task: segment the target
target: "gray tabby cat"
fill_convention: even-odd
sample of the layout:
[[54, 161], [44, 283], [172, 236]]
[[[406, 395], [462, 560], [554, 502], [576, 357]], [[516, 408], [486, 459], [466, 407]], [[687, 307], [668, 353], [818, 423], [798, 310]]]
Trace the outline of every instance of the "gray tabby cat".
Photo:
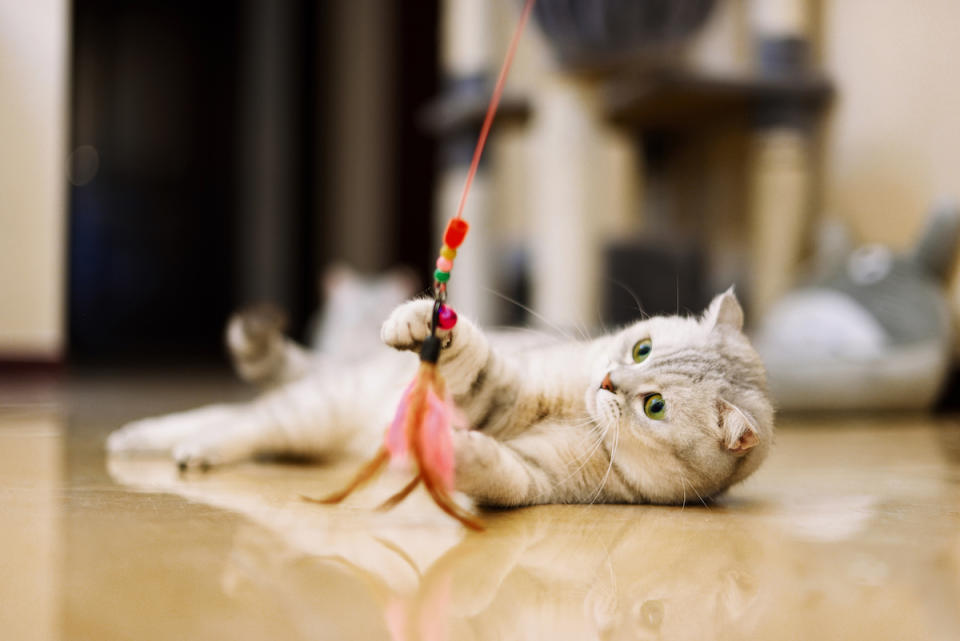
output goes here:
[[[743, 312], [731, 290], [716, 297], [701, 318], [655, 316], [594, 340], [533, 346], [513, 335], [486, 335], [466, 318], [441, 336], [445, 346], [438, 366], [470, 430], [455, 430], [456, 486], [480, 504], [498, 506], [586, 502], [679, 504], [716, 495], [750, 475], [767, 455], [773, 434], [773, 408], [768, 397], [763, 365], [742, 331]], [[416, 368], [416, 357], [387, 351], [370, 360], [347, 367], [313, 369], [242, 406], [216, 406], [134, 422], [112, 434], [107, 442], [110, 452], [169, 451], [181, 467], [199, 468], [239, 461], [265, 451], [322, 457], [350, 451], [371, 454], [379, 445], [401, 392]], [[396, 308], [381, 328], [381, 340], [398, 351], [416, 351], [428, 332], [432, 301], [415, 299]]]

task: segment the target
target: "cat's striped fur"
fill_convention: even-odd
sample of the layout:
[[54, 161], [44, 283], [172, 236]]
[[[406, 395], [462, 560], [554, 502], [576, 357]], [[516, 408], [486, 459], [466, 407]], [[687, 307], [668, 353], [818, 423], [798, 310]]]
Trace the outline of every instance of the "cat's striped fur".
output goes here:
[[[483, 505], [512, 506], [551, 502], [683, 503], [716, 495], [753, 472], [767, 454], [773, 431], [773, 410], [767, 396], [763, 366], [741, 330], [743, 312], [730, 290], [716, 298], [702, 318], [654, 317], [594, 340], [549, 342], [524, 340], [515, 335], [487, 335], [465, 318], [442, 336], [445, 346], [438, 364], [468, 429], [455, 431], [457, 487]], [[377, 447], [402, 389], [416, 368], [416, 357], [387, 352], [365, 363], [332, 371], [319, 368], [298, 380], [280, 385], [246, 406], [219, 406], [132, 423], [109, 437], [108, 448], [115, 452], [148, 449], [170, 450], [181, 466], [208, 466], [239, 460], [264, 451], [324, 456], [350, 449], [368, 453]], [[397, 307], [382, 327], [381, 339], [399, 351], [416, 350], [427, 333], [432, 301], [416, 300]], [[650, 419], [643, 410], [644, 398], [659, 392], [667, 403], [663, 420]], [[653, 341], [649, 358], [635, 364], [631, 348], [642, 338]]]

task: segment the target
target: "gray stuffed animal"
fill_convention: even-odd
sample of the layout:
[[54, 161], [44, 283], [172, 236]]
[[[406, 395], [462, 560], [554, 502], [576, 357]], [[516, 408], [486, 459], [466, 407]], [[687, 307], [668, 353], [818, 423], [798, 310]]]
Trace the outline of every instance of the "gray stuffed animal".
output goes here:
[[865, 245], [850, 252], [844, 232], [835, 226], [827, 229], [821, 238], [817, 271], [809, 282], [791, 291], [772, 307], [756, 332], [755, 343], [767, 366], [771, 391], [781, 409], [802, 410], [926, 409], [935, 402], [948, 374], [951, 358], [951, 321], [944, 287], [954, 261], [960, 228], [960, 212], [952, 204], [933, 211], [914, 251], [900, 256], [883, 245]]

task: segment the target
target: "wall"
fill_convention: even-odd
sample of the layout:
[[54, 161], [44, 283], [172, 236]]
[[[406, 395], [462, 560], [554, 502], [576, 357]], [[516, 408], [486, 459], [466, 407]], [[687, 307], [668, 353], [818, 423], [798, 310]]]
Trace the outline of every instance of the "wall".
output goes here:
[[58, 357], [64, 346], [63, 312], [64, 238], [66, 185], [64, 170], [65, 165], [69, 3], [65, 0], [0, 0], [0, 177], [0, 358], [50, 359]]
[[932, 201], [942, 197], [960, 198], [960, 85], [957, 81], [956, 63], [960, 50], [957, 26], [960, 22], [960, 4], [953, 0], [926, 0], [920, 4], [898, 0], [828, 0], [822, 5], [823, 67], [838, 89], [826, 136], [825, 210], [850, 222], [856, 237], [867, 241], [882, 242], [901, 248], [910, 247]]

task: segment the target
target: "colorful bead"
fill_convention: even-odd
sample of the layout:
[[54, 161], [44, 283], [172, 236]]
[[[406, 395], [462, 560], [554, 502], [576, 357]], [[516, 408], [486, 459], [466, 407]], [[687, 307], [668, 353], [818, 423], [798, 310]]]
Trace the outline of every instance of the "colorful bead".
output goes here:
[[440, 256], [447, 259], [451, 261], [455, 259], [457, 252], [455, 249], [453, 249], [446, 245], [444, 245], [440, 251]]
[[450, 276], [449, 272], [442, 271], [438, 269], [434, 272], [434, 279], [440, 283], [444, 283], [449, 280]]
[[452, 270], [453, 263], [448, 259], [441, 256], [437, 259], [436, 264], [437, 269], [441, 271], [448, 272]]
[[462, 243], [469, 229], [469, 225], [465, 220], [458, 218], [454, 218], [449, 221], [443, 239], [445, 244], [452, 249], [457, 249]]
[[457, 320], [457, 314], [452, 308], [446, 305], [441, 305], [438, 311], [438, 316], [437, 321], [440, 329], [448, 330], [453, 328], [456, 324]]

